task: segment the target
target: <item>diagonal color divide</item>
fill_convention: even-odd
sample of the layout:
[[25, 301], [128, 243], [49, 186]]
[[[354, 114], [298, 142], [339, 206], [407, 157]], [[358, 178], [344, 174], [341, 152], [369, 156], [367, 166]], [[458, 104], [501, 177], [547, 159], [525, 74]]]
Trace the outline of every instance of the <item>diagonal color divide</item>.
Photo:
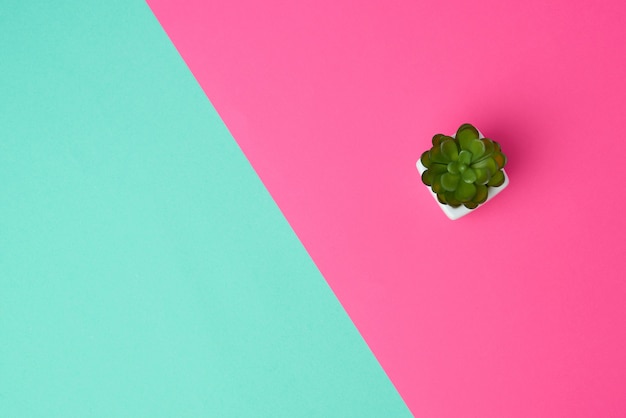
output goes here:
[[0, 62], [0, 383], [0, 417], [8, 417], [346, 417], [410, 416], [408, 409], [343, 310], [145, 3], [127, 1], [46, 3], [9, 0], [0, 14], [1, 57]]
[[[149, 0], [149, 5], [398, 390], [416, 416], [445, 417], [616, 416], [626, 414], [626, 290], [623, 234], [626, 222], [618, 210], [626, 201], [626, 166], [618, 161], [626, 152], [626, 142], [620, 138], [626, 95], [625, 3], [614, 1], [592, 4], [583, 1], [477, 2], [367, 2], [326, 0], [297, 2], [240, 0], [224, 2]], [[419, 182], [413, 165], [435, 132], [452, 133], [462, 122], [470, 122], [501, 143], [509, 158], [510, 187], [489, 205], [456, 223], [446, 220]]]

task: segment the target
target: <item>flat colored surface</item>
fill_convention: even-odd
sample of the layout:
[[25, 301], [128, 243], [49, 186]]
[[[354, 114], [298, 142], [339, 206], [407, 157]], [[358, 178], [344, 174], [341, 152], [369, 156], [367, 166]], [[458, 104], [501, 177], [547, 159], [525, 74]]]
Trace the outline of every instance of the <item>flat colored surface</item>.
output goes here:
[[[626, 203], [626, 142], [622, 135], [626, 105], [626, 3], [619, 1], [421, 1], [375, 2], [324, 0], [291, 2], [273, 1], [148, 0], [151, 7], [255, 169], [413, 413], [420, 417], [623, 417], [626, 413], [626, 243], [626, 221], [621, 209]], [[482, 209], [456, 222], [448, 221], [419, 182], [414, 164], [434, 133], [452, 133], [463, 121], [475, 124], [485, 135], [499, 141], [509, 158], [510, 187]]]
[[145, 3], [122, 1], [4, 2], [0, 16], [0, 332], [0, 416], [4, 418], [57, 417], [362, 417], [407, 416], [411, 415], [345, 313]]

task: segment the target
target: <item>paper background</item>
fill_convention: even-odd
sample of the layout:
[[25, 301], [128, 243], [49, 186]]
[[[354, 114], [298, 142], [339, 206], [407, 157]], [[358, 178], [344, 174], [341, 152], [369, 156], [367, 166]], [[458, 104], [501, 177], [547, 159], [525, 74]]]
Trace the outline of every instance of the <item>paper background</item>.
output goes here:
[[[149, 0], [150, 6], [313, 259], [413, 413], [425, 417], [575, 417], [622, 416], [626, 411], [626, 306], [624, 216], [626, 166], [621, 162], [626, 149], [622, 131], [626, 92], [625, 7], [623, 2], [553, 1], [502, 2], [481, 0], [470, 2], [244, 1], [221, 2]], [[474, 214], [455, 222], [448, 221], [420, 183], [414, 164], [434, 133], [452, 133], [463, 122], [472, 122], [487, 136], [499, 141], [509, 158], [510, 187]]]
[[8, 418], [55, 417], [291, 417], [298, 416], [349, 417], [410, 416], [408, 410], [210, 104], [145, 3], [124, 1], [3, 2], [0, 12], [0, 350], [0, 416]]

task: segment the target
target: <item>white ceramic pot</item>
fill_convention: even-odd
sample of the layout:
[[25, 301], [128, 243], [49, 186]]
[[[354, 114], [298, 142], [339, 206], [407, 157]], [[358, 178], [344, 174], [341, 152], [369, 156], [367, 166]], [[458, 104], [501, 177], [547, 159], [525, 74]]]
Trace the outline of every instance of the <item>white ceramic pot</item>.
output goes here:
[[[469, 209], [464, 206], [454, 207], [445, 204], [441, 204], [437, 198], [437, 196], [430, 187], [424, 184], [421, 180], [421, 175], [426, 169], [421, 162], [419, 158], [416, 164], [420, 177], [420, 182], [431, 194], [444, 213], [452, 220], [458, 219], [476, 210], [477, 210], [498, 194], [507, 187], [509, 183], [509, 179], [505, 171], [503, 169], [504, 176], [504, 180], [503, 184], [497, 187], [488, 187], [488, 196], [485, 202], [481, 204], [475, 209]], [[479, 132], [479, 138], [484, 138], [484, 136]]]

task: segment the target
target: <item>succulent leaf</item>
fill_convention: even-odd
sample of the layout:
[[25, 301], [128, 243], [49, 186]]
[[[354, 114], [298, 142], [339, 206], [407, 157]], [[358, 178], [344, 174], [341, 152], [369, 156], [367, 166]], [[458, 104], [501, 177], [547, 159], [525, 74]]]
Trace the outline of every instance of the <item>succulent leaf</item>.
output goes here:
[[[479, 141], [483, 142], [485, 149], [483, 156], [484, 157], [488, 157], [490, 156], [496, 151], [494, 142], [491, 140], [487, 138], [483, 138]], [[481, 158], [483, 157], [479, 157], [479, 159]]]
[[434, 147], [430, 149], [429, 153], [430, 161], [436, 163], [447, 164], [450, 160], [443, 154], [440, 146], [434, 146]]
[[447, 165], [442, 164], [438, 163], [432, 163], [428, 170], [433, 172], [433, 174], [442, 174], [448, 171], [447, 169]]
[[477, 189], [476, 194], [473, 199], [473, 203], [474, 202], [478, 204], [484, 203], [487, 199], [488, 195], [488, 187], [484, 185], [477, 185], [476, 187]]
[[471, 152], [467, 150], [460, 150], [459, 155], [458, 162], [465, 165], [469, 165], [471, 162], [473, 157]]
[[458, 154], [459, 150], [454, 140], [450, 139], [451, 140], [445, 140], [441, 142], [440, 146], [442, 154], [450, 161], [456, 161], [458, 158]]
[[421, 178], [423, 183], [429, 186], [432, 186], [433, 178], [433, 172], [430, 170], [426, 170], [422, 173]]
[[429, 168], [431, 164], [430, 154], [430, 150], [423, 152], [420, 158], [420, 161], [421, 163], [424, 167]]
[[459, 168], [460, 162], [458, 161], [454, 161], [456, 162], [450, 162], [446, 167], [448, 172], [452, 174], [460, 174], [460, 172]]
[[482, 185], [487, 184], [490, 178], [488, 174], [488, 170], [484, 168], [480, 168], [473, 166], [472, 165], [472, 169], [476, 175], [476, 179], [475, 183], [478, 184]]
[[486, 148], [483, 141], [476, 139], [469, 142], [466, 149], [471, 153], [472, 157], [472, 161], [476, 161], [478, 160], [485, 155]]
[[448, 205], [455, 207], [457, 207], [463, 204], [454, 197], [454, 192], [448, 191], [444, 193], [444, 195]]
[[503, 184], [505, 179], [504, 177], [504, 173], [501, 171], [497, 171], [491, 178], [487, 185], [491, 187], [497, 187]]
[[455, 191], [460, 180], [460, 176], [456, 174], [448, 173], [444, 173], [441, 177], [441, 184], [443, 188], [444, 189], [448, 191]]
[[441, 175], [437, 175], [433, 177], [433, 178], [431, 187], [434, 193], [439, 194], [439, 193], [443, 193], [444, 190], [441, 184]]
[[479, 134], [477, 129], [473, 126], [469, 124], [463, 124], [458, 129], [455, 137], [459, 143], [462, 149], [468, 149], [468, 143], [475, 139], [479, 139]]
[[465, 203], [471, 200], [475, 195], [477, 190], [475, 185], [471, 183], [459, 182], [458, 186], [454, 192], [455, 194], [455, 198], [460, 201]]
[[506, 157], [500, 152], [496, 152], [493, 154], [493, 158], [497, 165], [499, 169], [501, 169], [505, 166], [506, 162]]
[[471, 168], [467, 168], [469, 169], [464, 170], [461, 175], [462, 180], [466, 183], [475, 183], [477, 178], [475, 172]]
[[489, 177], [493, 176], [498, 170], [497, 164], [495, 162], [492, 158], [484, 158], [477, 162], [472, 164], [472, 168], [486, 169], [488, 172]]
[[451, 138], [447, 136], [442, 134], [437, 134], [433, 136], [432, 141], [432, 145], [435, 147], [439, 146], [441, 142], [444, 138]]

